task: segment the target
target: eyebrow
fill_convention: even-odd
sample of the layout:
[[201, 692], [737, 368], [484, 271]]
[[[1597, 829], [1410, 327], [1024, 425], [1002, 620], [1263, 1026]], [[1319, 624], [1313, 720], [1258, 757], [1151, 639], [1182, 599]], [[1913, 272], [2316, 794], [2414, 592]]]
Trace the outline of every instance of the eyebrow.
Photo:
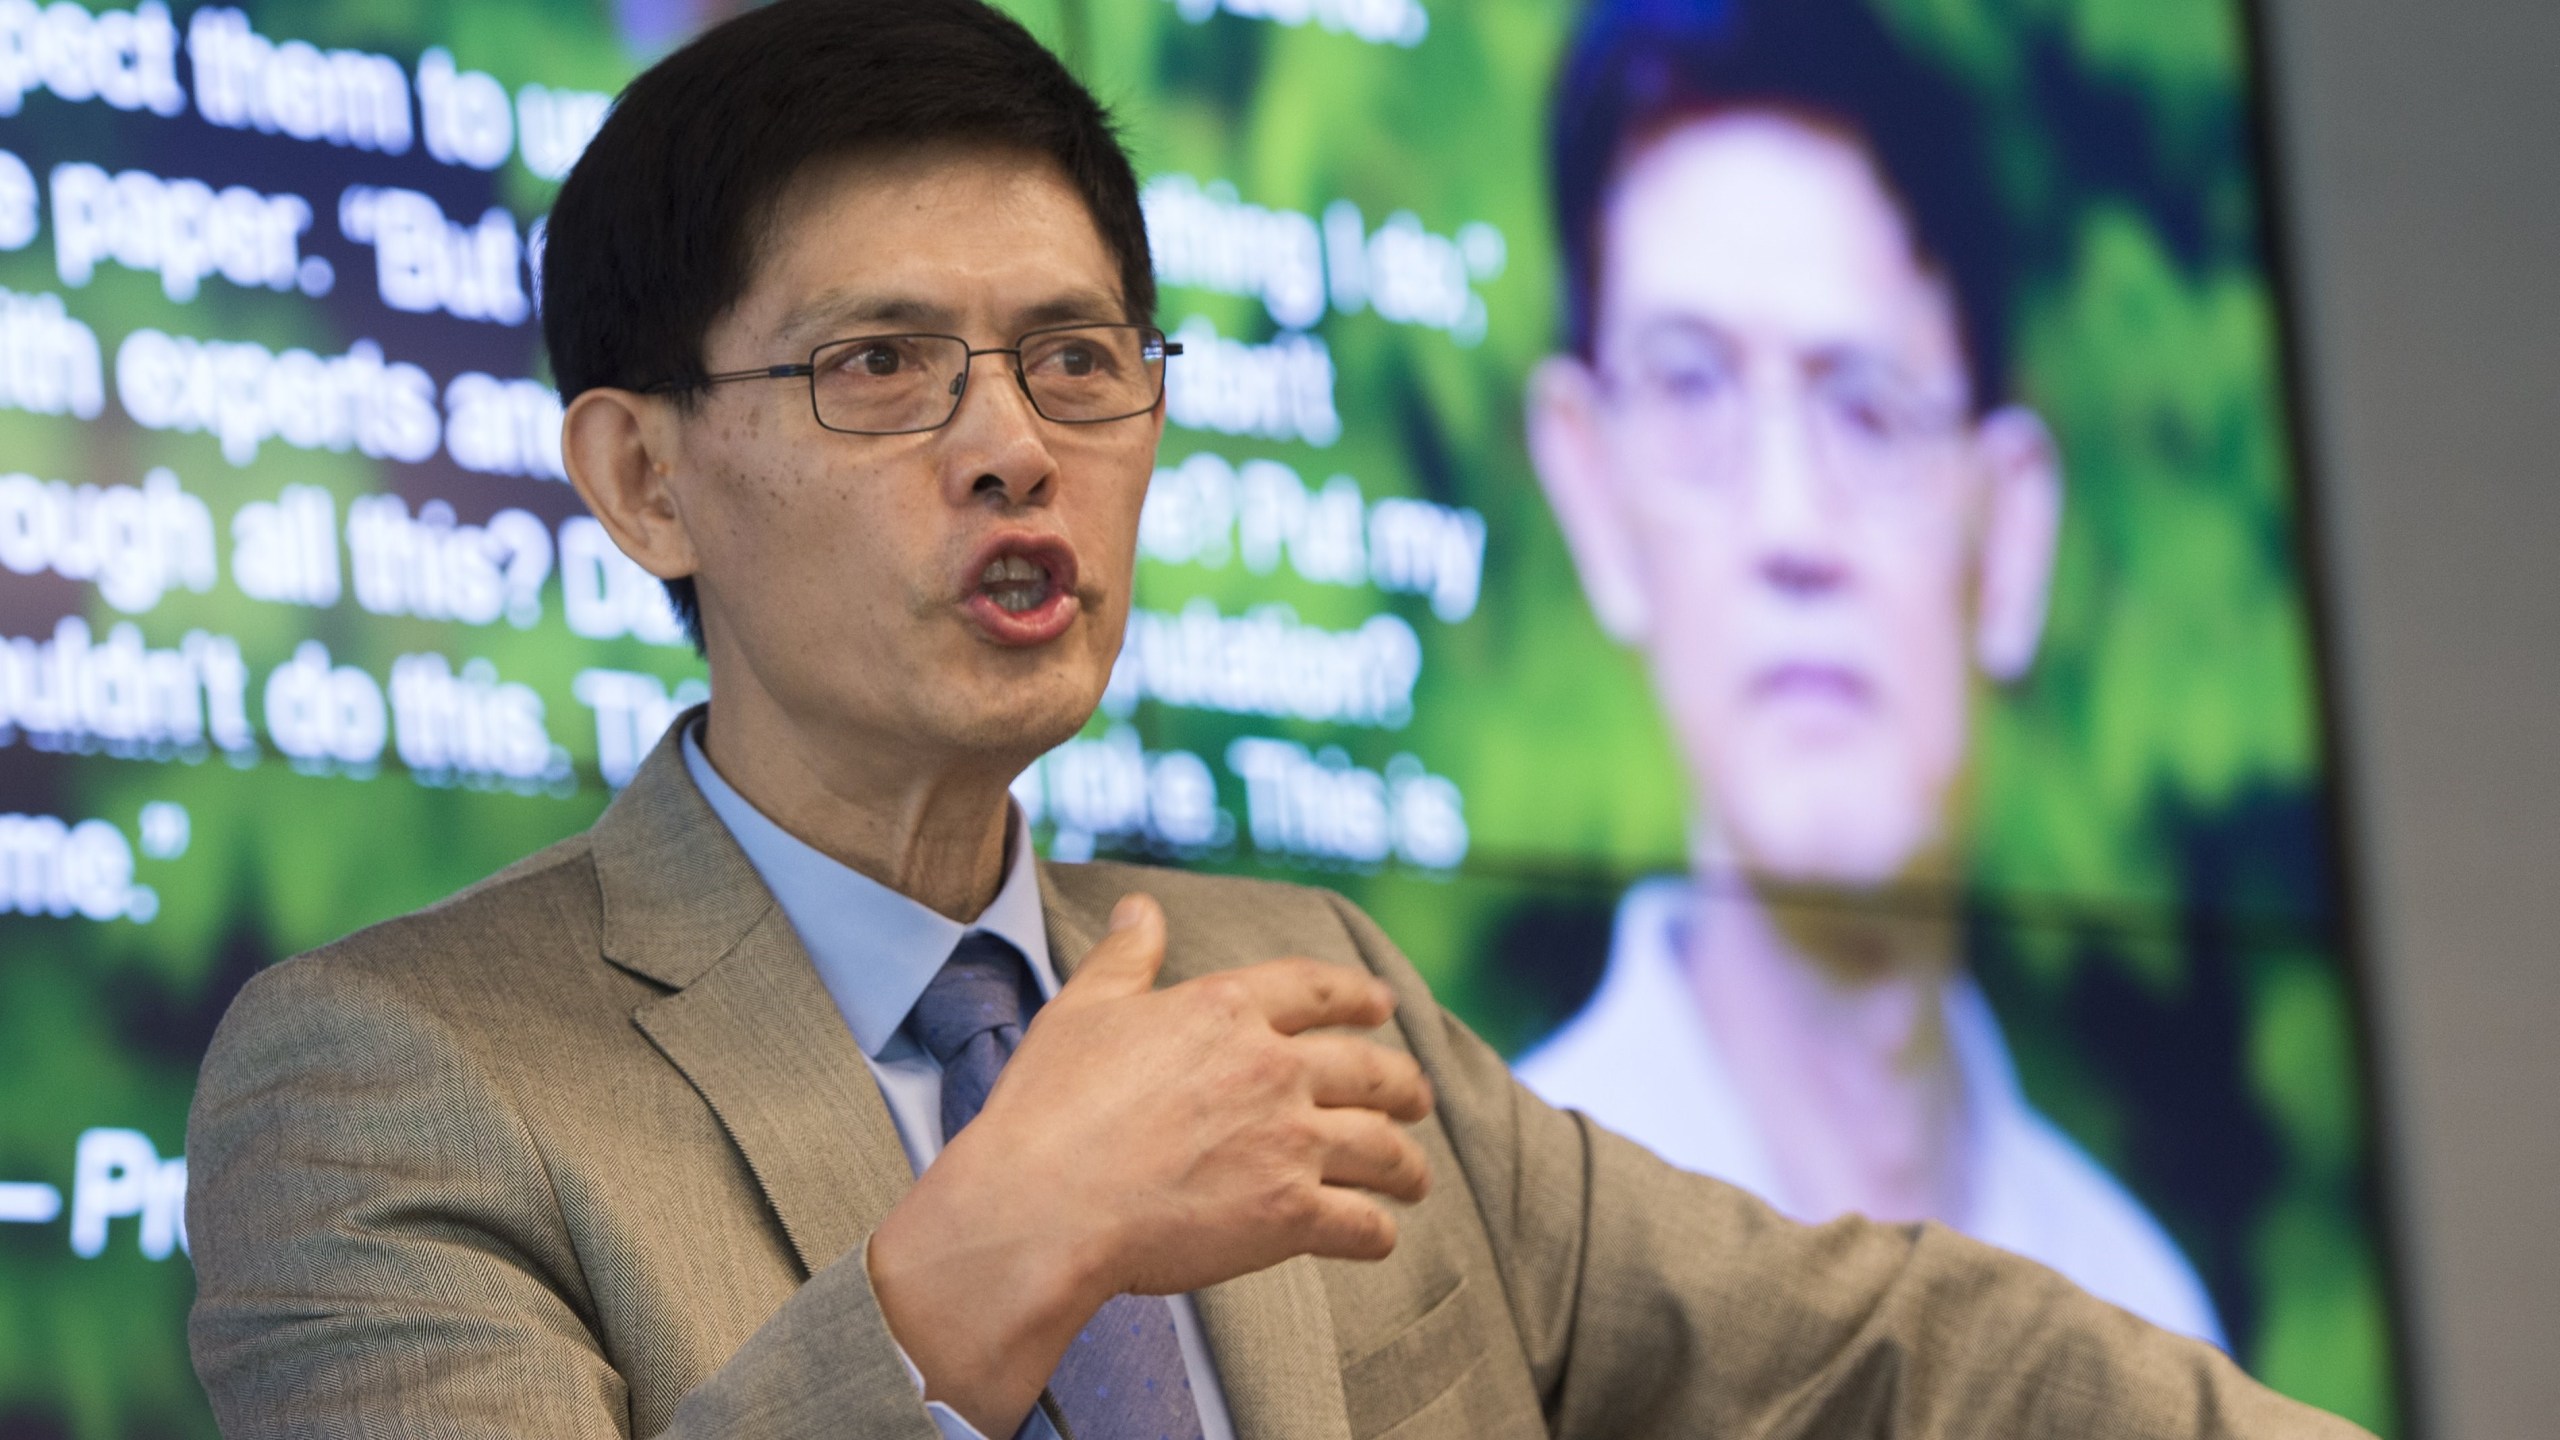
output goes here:
[[[945, 332], [958, 328], [958, 312], [947, 306], [913, 297], [837, 290], [821, 293], [790, 310], [776, 332], [782, 341], [821, 341], [856, 333], [856, 327], [909, 328]], [[1126, 308], [1117, 296], [1101, 289], [1077, 288], [1050, 297], [1013, 312], [1015, 333], [1060, 324], [1124, 323]]]
[[791, 309], [777, 331], [784, 341], [818, 339], [845, 333], [850, 327], [883, 325], [929, 328], [947, 327], [955, 317], [948, 308], [913, 298], [840, 290], [823, 292]]
[[[1930, 378], [1906, 365], [1886, 347], [1862, 338], [1826, 338], [1790, 348], [1791, 356], [1817, 374], [1872, 373], [1903, 383], [1927, 388]], [[1730, 329], [1712, 318], [1682, 311], [1653, 314], [1630, 328], [1638, 341], [1670, 333], [1703, 338], [1729, 350], [1743, 349], [1743, 341]]]
[[1090, 323], [1126, 323], [1129, 319], [1125, 303], [1115, 294], [1096, 289], [1079, 289], [1056, 296], [1018, 312], [1015, 317], [1019, 329], [1028, 330], [1048, 325]]

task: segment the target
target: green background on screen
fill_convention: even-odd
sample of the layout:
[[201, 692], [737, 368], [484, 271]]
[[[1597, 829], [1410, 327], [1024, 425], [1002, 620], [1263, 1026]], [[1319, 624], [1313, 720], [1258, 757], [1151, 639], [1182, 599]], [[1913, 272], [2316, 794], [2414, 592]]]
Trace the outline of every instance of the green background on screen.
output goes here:
[[[2017, 390], [2053, 424], [2069, 473], [2060, 567], [2041, 658], [2024, 681], [1983, 698], [1966, 895], [1974, 965], [2006, 1029], [2028, 1096], [2159, 1216], [2205, 1280], [2241, 1363], [2274, 1386], [2390, 1433], [2401, 1415], [2352, 970], [2345, 944], [2315, 638], [2245, 22], [2233, 0], [1875, 0], [1894, 32], [1980, 95], [2021, 260], [2012, 299]], [[1427, 32], [1364, 39], [1286, 5], [1177, 0], [1013, 0], [1008, 5], [1114, 106], [1152, 198], [1336, 225], [1348, 201], [1368, 252], [1390, 231], [1441, 285], [1402, 320], [1287, 287], [1308, 271], [1169, 272], [1159, 318], [1168, 330], [1330, 363], [1331, 424], [1304, 405], [1285, 423], [1168, 426], [1158, 493], [1299, 491], [1374, 535], [1381, 514], [1481, 530], [1480, 574], [1451, 558], [1440, 587], [1329, 554], [1313, 517], [1279, 550], [1151, 514], [1138, 605], [1172, 625], [1200, 605], [1281, 631], [1418, 641], [1410, 694], [1344, 719], [1117, 700], [1021, 787], [1045, 847], [1332, 885], [1370, 910], [1464, 1019], [1514, 1054], [1572, 1014], [1599, 976], [1616, 899], [1636, 880], [1687, 869], [1687, 790], [1640, 662], [1595, 626], [1523, 448], [1521, 398], [1530, 367], [1558, 346], [1558, 282], [1543, 163], [1544, 108], [1573, 8], [1561, 0], [1427, 0]], [[233, 991], [261, 966], [440, 897], [595, 819], [618, 765], [597, 694], [672, 696], [701, 669], [682, 645], [572, 633], [558, 567], [519, 615], [474, 622], [368, 609], [343, 538], [352, 502], [384, 493], [478, 526], [513, 508], [556, 539], [580, 506], [557, 479], [464, 467], [447, 444], [417, 463], [267, 438], [242, 465], [211, 435], [143, 425], [118, 392], [118, 349], [137, 330], [342, 356], [361, 338], [429, 375], [441, 407], [457, 374], [547, 380], [535, 326], [390, 310], [376, 292], [374, 252], [341, 231], [346, 186], [414, 188], [466, 225], [498, 206], [521, 233], [557, 190], [518, 151], [491, 168], [226, 128], [209, 123], [189, 104], [168, 116], [31, 90], [0, 136], [38, 184], [75, 162], [303, 196], [313, 215], [299, 245], [335, 276], [318, 296], [209, 277], [182, 303], [157, 275], [104, 260], [83, 285], [63, 274], [49, 193], [28, 243], [0, 253], [0, 289], [59, 297], [100, 346], [105, 399], [95, 418], [0, 407], [0, 472], [77, 485], [135, 486], [164, 466], [211, 516], [219, 573], [142, 603], [56, 569], [0, 573], [0, 638], [31, 654], [67, 615], [184, 654], [190, 633], [237, 642], [254, 736], [240, 749], [5, 731], [0, 812], [111, 826], [136, 857], [122, 917], [0, 912], [0, 1181], [56, 1186], [66, 1213], [49, 1223], [0, 1223], [0, 1436], [212, 1434], [182, 1339], [192, 1280], [183, 1254], [147, 1255], [144, 1215], [117, 1213], [96, 1256], [74, 1250], [82, 1136], [129, 1129], [174, 1161], [200, 1051]], [[389, 55], [414, 79], [431, 47], [503, 88], [611, 94], [691, 24], [677, 4], [282, 0], [246, 9], [260, 35]], [[386, 692], [400, 656], [438, 653], [538, 696], [549, 750], [519, 772], [287, 755], [264, 709], [267, 680], [312, 640]], [[326, 605], [251, 597], [234, 566], [235, 518], [294, 486], [328, 494], [342, 584]], [[1254, 821], [1247, 751], [1420, 807], [1388, 839]]]

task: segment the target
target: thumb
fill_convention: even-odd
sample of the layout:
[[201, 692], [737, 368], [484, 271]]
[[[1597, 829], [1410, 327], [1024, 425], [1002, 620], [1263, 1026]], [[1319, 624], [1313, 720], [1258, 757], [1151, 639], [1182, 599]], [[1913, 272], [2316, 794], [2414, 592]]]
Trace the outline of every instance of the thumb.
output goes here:
[[1111, 914], [1109, 933], [1086, 956], [1060, 990], [1057, 1000], [1096, 1001], [1142, 994], [1151, 989], [1163, 963], [1165, 948], [1165, 919], [1160, 906], [1150, 895], [1134, 892], [1122, 897]]

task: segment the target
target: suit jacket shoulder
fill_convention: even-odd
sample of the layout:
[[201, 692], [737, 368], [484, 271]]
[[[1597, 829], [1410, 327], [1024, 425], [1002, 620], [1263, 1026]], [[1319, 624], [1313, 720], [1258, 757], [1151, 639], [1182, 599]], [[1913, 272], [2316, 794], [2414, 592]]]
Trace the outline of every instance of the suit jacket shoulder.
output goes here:
[[301, 977], [312, 971], [363, 972], [391, 983], [463, 987], [494, 985], [516, 991], [539, 990], [557, 981], [561, 966], [596, 956], [601, 913], [589, 835], [581, 834], [556, 843], [426, 907], [376, 923], [276, 964], [251, 981], [252, 987], [275, 976]]
[[871, 1293], [858, 1242], [911, 1178], [875, 1086], [787, 922], [664, 749], [596, 826], [440, 903], [274, 966], [243, 987], [209, 1047], [190, 1120], [188, 1221], [199, 1285], [189, 1344], [225, 1434], [593, 1437], [814, 1434], [813, 1415], [861, 1416], [861, 1434], [935, 1436]]
[[[1292, 955], [1324, 959], [1352, 959], [1351, 938], [1341, 917], [1346, 902], [1332, 891], [1291, 883], [1118, 862], [1050, 863], [1043, 864], [1044, 896], [1054, 918], [1079, 936], [1104, 934], [1111, 909], [1125, 894], [1145, 892], [1161, 903], [1167, 916], [1168, 968], [1191, 974]], [[1081, 954], [1060, 958], [1070, 966]]]
[[371, 926], [271, 967], [248, 981], [218, 1028], [206, 1060], [207, 1079], [219, 1080], [253, 1052], [261, 1063], [281, 1059], [274, 1047], [313, 1045], [330, 1036], [372, 1035], [371, 1045], [437, 1043], [531, 1113], [564, 1097], [560, 1063], [618, 1035], [645, 1050], [629, 1019], [659, 988], [600, 959], [603, 910], [589, 839], [584, 835], [556, 844], [436, 904]]

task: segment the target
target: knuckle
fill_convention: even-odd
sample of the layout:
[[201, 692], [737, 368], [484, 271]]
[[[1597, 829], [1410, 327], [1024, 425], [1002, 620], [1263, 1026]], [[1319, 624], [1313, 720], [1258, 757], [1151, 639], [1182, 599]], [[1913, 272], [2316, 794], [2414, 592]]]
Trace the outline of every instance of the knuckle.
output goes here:
[[1275, 1186], [1263, 1193], [1258, 1207], [1262, 1219], [1272, 1226], [1293, 1231], [1303, 1229], [1316, 1219], [1320, 1211], [1319, 1197], [1313, 1188], [1302, 1184], [1290, 1183]]
[[1310, 1166], [1322, 1158], [1328, 1147], [1328, 1138], [1322, 1126], [1310, 1117], [1298, 1116], [1282, 1120], [1275, 1128], [1278, 1147], [1289, 1159], [1301, 1166]]
[[1391, 1180], [1400, 1178], [1409, 1173], [1413, 1159], [1412, 1148], [1402, 1135], [1389, 1127], [1382, 1126], [1370, 1138], [1371, 1155], [1381, 1172]]
[[1398, 1108], [1399, 1089], [1389, 1077], [1373, 1077], [1362, 1099], [1361, 1107], [1365, 1112], [1385, 1116], [1392, 1116]]
[[1214, 1013], [1231, 1017], [1245, 1009], [1249, 1002], [1249, 986], [1231, 973], [1218, 973], [1202, 977], [1194, 982], [1198, 999]]
[[1303, 1066], [1291, 1047], [1275, 1039], [1242, 1048], [1239, 1060], [1245, 1081], [1258, 1092], [1286, 1091], [1294, 1088], [1301, 1077]]

